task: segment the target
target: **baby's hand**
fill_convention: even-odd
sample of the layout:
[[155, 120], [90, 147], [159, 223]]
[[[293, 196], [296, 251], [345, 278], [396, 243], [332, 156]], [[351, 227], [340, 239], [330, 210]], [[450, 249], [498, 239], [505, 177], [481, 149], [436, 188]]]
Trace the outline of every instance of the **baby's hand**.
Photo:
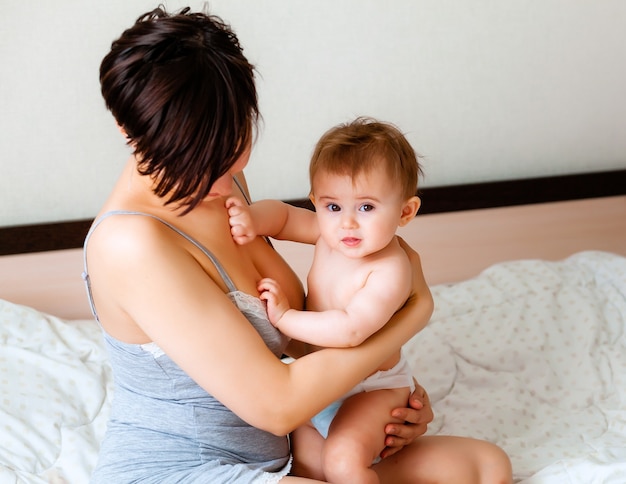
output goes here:
[[257, 236], [254, 226], [248, 205], [237, 197], [230, 197], [225, 201], [225, 206], [228, 212], [229, 218], [229, 222], [231, 229], [231, 234], [235, 242], [240, 245], [244, 245], [252, 241]]
[[268, 318], [272, 324], [277, 328], [280, 320], [286, 311], [290, 309], [288, 300], [285, 294], [275, 280], [268, 278], [263, 278], [258, 285], [258, 290], [260, 294], [260, 299], [266, 301], [267, 305]]

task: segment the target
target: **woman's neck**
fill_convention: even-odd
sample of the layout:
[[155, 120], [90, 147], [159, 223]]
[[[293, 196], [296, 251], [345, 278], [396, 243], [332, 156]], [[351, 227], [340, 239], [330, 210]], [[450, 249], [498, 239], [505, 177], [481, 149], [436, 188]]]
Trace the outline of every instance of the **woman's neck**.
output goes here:
[[154, 193], [154, 188], [155, 182], [150, 176], [140, 174], [137, 168], [137, 161], [135, 156], [131, 156], [127, 161], [109, 197], [103, 207], [102, 212], [114, 210], [124, 210], [139, 211], [149, 213], [166, 218], [173, 216], [177, 216], [177, 211], [169, 206], [165, 206], [165, 200]]
[[144, 212], [157, 216], [171, 223], [180, 228], [187, 227], [191, 229], [200, 224], [204, 226], [211, 223], [212, 217], [216, 215], [218, 223], [222, 223], [225, 215], [224, 202], [222, 197], [202, 201], [189, 213], [182, 215], [184, 208], [175, 204], [166, 205], [166, 199], [158, 196], [154, 193], [155, 183], [150, 176], [139, 173], [135, 157], [131, 156], [127, 162], [100, 214], [113, 210], [124, 210]]

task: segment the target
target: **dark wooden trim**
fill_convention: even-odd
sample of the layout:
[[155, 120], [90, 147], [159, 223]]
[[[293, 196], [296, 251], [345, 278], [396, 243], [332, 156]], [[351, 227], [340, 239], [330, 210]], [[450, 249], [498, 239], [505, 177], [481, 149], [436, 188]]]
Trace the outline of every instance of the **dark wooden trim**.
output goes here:
[[[424, 214], [549, 202], [620, 195], [626, 194], [626, 169], [611, 171], [585, 173], [548, 177], [426, 188], [419, 191], [422, 203], [419, 213]], [[74, 221], [5, 227], [0, 227], [0, 255], [46, 251], [81, 247], [92, 220], [86, 219]], [[287, 200], [292, 205], [313, 209], [308, 199]]]
[[92, 221], [92, 219], [84, 220], [4, 227], [0, 227], [0, 255], [37, 252], [52, 250], [57, 250], [81, 247]]
[[551, 202], [622, 195], [626, 194], [626, 169], [612, 171], [587, 173], [505, 181], [500, 181], [462, 185], [425, 188], [420, 193], [422, 204], [419, 214], [445, 212]]

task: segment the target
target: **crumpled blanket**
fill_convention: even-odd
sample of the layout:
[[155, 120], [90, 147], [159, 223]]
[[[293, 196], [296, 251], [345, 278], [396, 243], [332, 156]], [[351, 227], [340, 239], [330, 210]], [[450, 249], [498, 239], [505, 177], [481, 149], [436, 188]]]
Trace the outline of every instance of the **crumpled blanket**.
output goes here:
[[432, 288], [436, 309], [429, 325], [404, 347], [418, 380], [429, 391], [436, 417], [428, 433], [471, 436], [495, 442], [505, 449], [511, 458], [516, 482], [530, 483], [625, 483], [626, 477], [626, 258], [604, 252], [581, 252], [559, 262], [528, 260], [503, 263], [493, 266], [471, 280]]
[[[465, 435], [492, 441], [503, 447], [512, 459], [515, 481], [525, 484], [553, 483], [586, 484], [594, 482], [624, 484], [626, 476], [626, 258], [603, 252], [582, 252], [560, 262], [528, 260], [497, 264], [471, 280], [432, 287], [436, 308], [431, 322], [404, 347], [417, 379], [430, 393], [436, 416], [429, 428], [431, 434]], [[105, 430], [112, 393], [111, 374], [99, 327], [94, 321], [66, 321], [0, 299], [0, 483], [87, 483]]]

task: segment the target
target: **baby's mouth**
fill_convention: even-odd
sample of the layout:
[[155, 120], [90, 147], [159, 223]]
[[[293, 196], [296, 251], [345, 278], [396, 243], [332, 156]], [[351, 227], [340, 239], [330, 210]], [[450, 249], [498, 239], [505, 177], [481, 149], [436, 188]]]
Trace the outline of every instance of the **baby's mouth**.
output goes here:
[[361, 239], [354, 237], [346, 237], [342, 239], [342, 243], [347, 246], [352, 247], [357, 246], [361, 241]]

